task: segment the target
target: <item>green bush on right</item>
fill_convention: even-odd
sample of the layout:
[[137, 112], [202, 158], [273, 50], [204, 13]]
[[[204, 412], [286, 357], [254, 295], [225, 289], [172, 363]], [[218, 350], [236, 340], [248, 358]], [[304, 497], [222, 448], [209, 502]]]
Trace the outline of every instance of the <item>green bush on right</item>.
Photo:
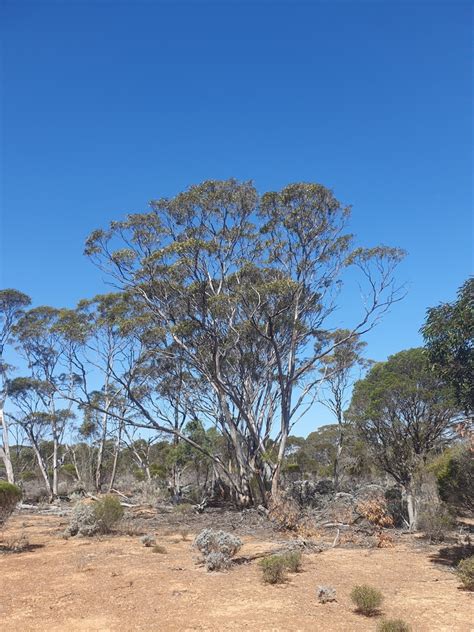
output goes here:
[[383, 596], [381, 592], [375, 588], [368, 585], [355, 585], [351, 593], [351, 599], [356, 606], [358, 612], [367, 616], [372, 616], [377, 613], [383, 601]]
[[280, 555], [271, 555], [262, 559], [259, 564], [262, 569], [263, 576], [263, 580], [265, 583], [272, 584], [284, 583], [286, 579], [286, 573], [287, 565], [284, 556]]
[[456, 569], [456, 574], [462, 583], [464, 587], [471, 591], [474, 590], [474, 555], [460, 561]]
[[22, 496], [22, 493], [19, 487], [5, 481], [0, 481], [0, 529], [6, 522], [6, 521], [13, 512], [17, 504], [20, 500]]

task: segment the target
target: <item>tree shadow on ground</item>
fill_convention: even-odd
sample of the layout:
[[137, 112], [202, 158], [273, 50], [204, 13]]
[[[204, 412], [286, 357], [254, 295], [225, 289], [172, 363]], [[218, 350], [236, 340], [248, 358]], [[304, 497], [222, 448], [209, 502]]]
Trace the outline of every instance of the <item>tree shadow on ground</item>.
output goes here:
[[474, 545], [470, 544], [465, 545], [459, 545], [449, 546], [441, 548], [436, 552], [429, 556], [430, 561], [434, 563], [446, 566], [455, 567], [461, 560], [474, 555]]

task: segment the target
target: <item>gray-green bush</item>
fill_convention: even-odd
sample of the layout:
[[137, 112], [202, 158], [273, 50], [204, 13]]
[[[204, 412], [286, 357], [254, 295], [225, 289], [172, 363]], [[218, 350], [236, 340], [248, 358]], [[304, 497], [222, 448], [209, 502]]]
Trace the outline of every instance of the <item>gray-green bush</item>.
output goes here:
[[381, 592], [375, 588], [368, 585], [355, 585], [351, 593], [351, 599], [356, 606], [357, 611], [367, 616], [371, 616], [377, 613], [383, 601], [383, 596]]
[[417, 527], [425, 536], [429, 541], [434, 543], [441, 542], [445, 540], [449, 532], [453, 529], [455, 522], [452, 516], [446, 506], [442, 504], [437, 504], [426, 508], [426, 509], [419, 514], [417, 521]]
[[456, 574], [463, 584], [465, 588], [470, 590], [474, 590], [474, 555], [460, 561], [456, 569]]
[[212, 529], [205, 529], [194, 539], [194, 545], [200, 552], [204, 560], [207, 570], [211, 571], [228, 569], [232, 563], [232, 558], [242, 546], [242, 541], [238, 537], [226, 532], [220, 530], [216, 531]]
[[286, 573], [287, 567], [285, 559], [283, 555], [272, 555], [264, 558], [259, 562], [263, 575], [263, 581], [266, 583], [273, 584], [284, 583], [286, 579]]
[[21, 489], [12, 484], [5, 481], [0, 481], [0, 529], [14, 510], [22, 495]]
[[124, 511], [119, 501], [114, 496], [106, 496], [93, 504], [84, 502], [79, 502], [73, 509], [67, 533], [70, 535], [92, 536], [99, 533], [104, 534], [109, 533], [113, 527], [123, 516]]
[[301, 570], [302, 560], [302, 555], [301, 551], [297, 550], [293, 550], [285, 553], [283, 555], [286, 567], [289, 572], [296, 573]]

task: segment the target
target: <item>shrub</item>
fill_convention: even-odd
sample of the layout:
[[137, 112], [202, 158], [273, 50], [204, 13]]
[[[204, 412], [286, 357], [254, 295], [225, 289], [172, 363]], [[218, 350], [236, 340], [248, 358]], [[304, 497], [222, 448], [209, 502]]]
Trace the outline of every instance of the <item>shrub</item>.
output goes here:
[[150, 535], [145, 535], [140, 538], [141, 543], [146, 547], [151, 547], [155, 545], [156, 541], [154, 537]]
[[161, 554], [165, 554], [167, 551], [165, 547], [161, 545], [154, 545], [151, 552]]
[[460, 561], [455, 572], [463, 584], [465, 588], [470, 590], [474, 590], [474, 555]]
[[272, 555], [262, 559], [260, 562], [263, 574], [263, 580], [265, 583], [274, 584], [283, 583], [286, 579], [286, 564], [284, 556], [280, 555]]
[[21, 490], [16, 486], [5, 481], [0, 481], [0, 528], [4, 525], [9, 516], [11, 515], [21, 498], [22, 494]]
[[429, 467], [436, 477], [439, 494], [442, 500], [451, 505], [471, 512], [474, 508], [474, 462], [471, 451], [467, 445], [449, 448], [441, 455], [434, 460]]
[[351, 599], [356, 606], [358, 611], [367, 616], [375, 615], [383, 601], [382, 593], [375, 588], [367, 585], [355, 585], [351, 593]]
[[114, 525], [124, 516], [124, 510], [120, 502], [115, 496], [108, 495], [97, 501], [94, 507], [94, 514], [98, 524], [98, 530], [102, 533], [109, 533]]
[[410, 632], [411, 628], [408, 624], [401, 619], [392, 619], [390, 620], [385, 620], [381, 621], [377, 627], [377, 632]]
[[437, 504], [429, 506], [419, 514], [417, 521], [417, 528], [432, 542], [443, 542], [448, 533], [454, 527], [454, 520], [446, 507], [441, 504]]
[[29, 541], [26, 535], [23, 533], [18, 537], [14, 537], [7, 540], [2, 547], [4, 551], [12, 553], [20, 553], [25, 551], [29, 549], [30, 545]]
[[300, 550], [296, 550], [286, 552], [283, 556], [285, 563], [286, 568], [292, 573], [296, 573], [301, 570], [302, 560], [302, 555]]
[[79, 502], [73, 509], [69, 526], [67, 531], [72, 535], [91, 536], [100, 533], [104, 534], [109, 533], [114, 525], [122, 518], [124, 511], [119, 501], [114, 496], [106, 496], [94, 504], [86, 502]]
[[231, 559], [221, 552], [214, 551], [210, 553], [205, 558], [205, 566], [208, 571], [221, 571], [229, 569], [231, 565]]
[[324, 603], [336, 601], [336, 589], [331, 586], [319, 586], [317, 590], [317, 597], [320, 603]]
[[359, 502], [356, 508], [359, 513], [367, 519], [370, 524], [382, 528], [393, 527], [393, 519], [388, 512], [386, 499], [382, 497], [383, 498], [374, 498]]
[[98, 532], [98, 526], [94, 511], [94, 507], [91, 503], [79, 502], [74, 507], [72, 511], [69, 526], [67, 531], [71, 535], [92, 536]]
[[194, 545], [201, 553], [208, 570], [222, 570], [228, 568], [231, 564], [231, 559], [238, 551], [242, 545], [241, 539], [229, 533], [222, 531], [215, 531], [211, 529], [205, 529], [195, 538]]
[[187, 536], [188, 538], [189, 533], [188, 529], [184, 528], [179, 529], [179, 533], [183, 541], [187, 541]]

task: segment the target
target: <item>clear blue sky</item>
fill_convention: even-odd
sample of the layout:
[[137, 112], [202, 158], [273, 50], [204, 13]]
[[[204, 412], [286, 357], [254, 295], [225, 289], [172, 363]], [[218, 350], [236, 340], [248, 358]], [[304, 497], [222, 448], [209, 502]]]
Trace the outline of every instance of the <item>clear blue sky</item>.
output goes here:
[[408, 282], [409, 294], [370, 337], [368, 356], [380, 360], [401, 349], [420, 344], [419, 330], [426, 307], [451, 298], [472, 269], [472, 8], [468, 2], [309, 2], [109, 2], [27, 2], [17, 0], [1, 4], [3, 50], [1, 223], [1, 286], [17, 288], [31, 295], [35, 304], [73, 306], [79, 299], [105, 290], [99, 273], [82, 254], [84, 238], [93, 229], [132, 211], [142, 211], [149, 199], [176, 193], [190, 184], [209, 178], [253, 179], [261, 191], [277, 188], [294, 181], [318, 181], [334, 189], [338, 198], [353, 205], [352, 229], [367, 246], [380, 242], [405, 248], [410, 254], [400, 270], [400, 278]]

